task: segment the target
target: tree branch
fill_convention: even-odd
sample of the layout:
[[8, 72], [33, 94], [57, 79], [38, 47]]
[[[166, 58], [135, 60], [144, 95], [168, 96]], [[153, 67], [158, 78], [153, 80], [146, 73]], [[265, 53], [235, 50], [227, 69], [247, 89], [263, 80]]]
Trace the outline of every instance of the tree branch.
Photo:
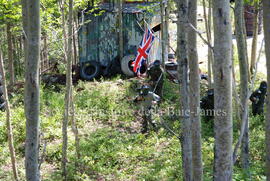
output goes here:
[[203, 37], [201, 32], [195, 28], [192, 24], [188, 22], [188, 24], [193, 30], [194, 31], [196, 32], [206, 45], [208, 45], [213, 51], [213, 47], [210, 42], [209, 42]]
[[[240, 103], [242, 110], [244, 113], [242, 118], [242, 122], [241, 126], [240, 133], [239, 137], [234, 149], [233, 156], [233, 164], [235, 164], [237, 157], [237, 152], [241, 144], [245, 130], [245, 129], [247, 122], [247, 107], [242, 105], [241, 103]], [[254, 75], [252, 79], [251, 88], [249, 90], [245, 101], [247, 102], [252, 93], [252, 89], [253, 90], [256, 77], [257, 71], [258, 63], [260, 59], [264, 42], [264, 38], [261, 43], [261, 45], [258, 57], [256, 62]], [[245, 105], [247, 105], [246, 103]]]

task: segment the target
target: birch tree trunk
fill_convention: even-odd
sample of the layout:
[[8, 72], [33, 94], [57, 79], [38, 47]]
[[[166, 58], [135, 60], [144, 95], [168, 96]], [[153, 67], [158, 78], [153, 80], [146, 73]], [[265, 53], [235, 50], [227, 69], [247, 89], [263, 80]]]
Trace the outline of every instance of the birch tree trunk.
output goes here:
[[164, 39], [165, 49], [165, 53], [164, 62], [167, 62], [168, 60], [169, 48], [170, 44], [169, 39], [169, 16], [170, 12], [169, 5], [168, 1], [165, 5], [165, 14], [164, 21], [165, 19], [164, 24]]
[[243, 168], [247, 169], [249, 164], [249, 137], [248, 132], [249, 128], [248, 117], [248, 98], [249, 100], [248, 93], [248, 58], [246, 57], [247, 53], [247, 48], [245, 42], [245, 35], [244, 28], [242, 28], [246, 25], [244, 24], [243, 19], [244, 11], [243, 13], [244, 7], [243, 0], [236, 0], [235, 3], [235, 28], [237, 44], [239, 62], [240, 76], [240, 94], [241, 102], [240, 109], [242, 121], [241, 122], [246, 125], [245, 127], [245, 131], [244, 136], [242, 142], [242, 153], [241, 155]]
[[[190, 28], [188, 32], [188, 54], [189, 62], [190, 76], [190, 90], [190, 118], [191, 122], [192, 140], [192, 150], [193, 180], [200, 181], [202, 180], [203, 172], [202, 166], [201, 143], [201, 124], [199, 112], [200, 104], [200, 83], [198, 58], [197, 47], [197, 33]], [[188, 12], [189, 22], [197, 29], [197, 0], [189, 0], [189, 6]]]
[[230, 6], [229, 1], [213, 0], [214, 35], [214, 82], [215, 82], [214, 86], [215, 112], [214, 125], [215, 139], [214, 162], [214, 181], [227, 181], [232, 180], [232, 113], [232, 70], [231, 54], [232, 40], [232, 36], [230, 14]]
[[76, 123], [75, 114], [75, 107], [73, 102], [74, 98], [73, 93], [73, 87], [71, 90], [71, 119], [72, 127], [72, 131], [75, 137], [75, 148], [77, 159], [75, 162], [75, 167], [78, 168], [79, 166], [79, 162], [78, 162], [80, 158], [80, 144], [79, 131]]
[[168, 60], [168, 22], [169, 16], [167, 8], [165, 2], [161, 1], [160, 3], [161, 13], [161, 40], [162, 56], [162, 66], [165, 67], [165, 62], [169, 61]]
[[182, 157], [182, 161], [183, 173], [184, 181], [190, 181], [193, 179], [192, 174], [192, 151], [191, 128], [191, 124], [189, 114], [186, 112], [190, 111], [189, 98], [188, 75], [188, 52], [187, 41], [188, 19], [188, 4], [187, 0], [179, 0], [177, 6], [178, 4], [178, 13], [177, 36], [177, 58], [179, 66], [178, 68], [180, 85], [180, 96], [181, 94], [180, 103], [181, 104], [180, 109], [182, 122], [181, 126], [182, 128], [181, 135]]
[[68, 44], [67, 40], [68, 36], [67, 38], [66, 27], [66, 22], [64, 8], [65, 0], [60, 0], [59, 3], [62, 19], [62, 25], [64, 40], [64, 61], [66, 64], [67, 58], [67, 45], [68, 47], [67, 43]]
[[[209, 40], [208, 40], [211, 45], [213, 45], [212, 30], [212, 17], [213, 19], [212, 14], [213, 14], [212, 12], [213, 0], [209, 0], [208, 18], [208, 32]], [[213, 78], [214, 60], [214, 55], [213, 55], [214, 53], [212, 48], [208, 47], [208, 59], [210, 63], [209, 62], [209, 66], [208, 64], [210, 70], [213, 70], [209, 73], [213, 73], [211, 75], [212, 78], [207, 82], [211, 81], [209, 87], [209, 88], [213, 88], [214, 81]]]
[[[205, 21], [205, 25], [207, 40], [211, 45], [212, 43], [211, 29], [212, 19], [212, 11], [211, 4], [212, 6], [211, 0], [209, 0], [208, 16], [207, 17], [206, 8], [206, 4], [205, 0], [202, 1], [203, 5], [204, 17]], [[212, 67], [213, 61], [213, 52], [211, 48], [209, 46], [208, 48], [208, 59], [207, 63], [208, 63], [207, 67], [208, 71], [208, 87], [209, 89], [212, 88], [212, 73], [213, 65]]]
[[75, 22], [76, 20], [76, 18], [74, 18], [74, 22], [73, 25], [74, 23], [73, 28], [73, 50], [74, 54], [73, 52], [74, 57], [73, 60], [73, 64], [76, 65], [77, 63], [77, 45], [76, 43], [77, 39], [77, 35], [76, 37], [77, 33], [76, 30], [77, 32], [77, 27]]
[[67, 64], [66, 83], [65, 106], [64, 117], [62, 124], [62, 133], [63, 137], [62, 150], [62, 171], [63, 179], [67, 181], [67, 171], [66, 167], [67, 163], [67, 145], [68, 141], [67, 130], [68, 122], [70, 118], [70, 108], [73, 103], [71, 102], [72, 92], [72, 61], [73, 57], [72, 46], [72, 37], [73, 17], [73, 0], [69, 0], [69, 12], [68, 35], [68, 41], [66, 46], [64, 47], [67, 47]]
[[36, 0], [30, 1], [22, 0], [23, 17], [23, 21], [24, 29], [26, 37], [25, 60], [26, 67], [25, 68], [25, 93], [24, 102], [25, 106], [26, 126], [25, 158], [26, 180], [29, 181], [36, 181], [40, 180], [40, 176], [38, 166], [39, 151], [38, 147], [39, 139], [39, 128], [40, 124], [39, 117], [40, 104], [39, 97], [39, 72], [40, 46], [40, 1]]
[[[40, 53], [40, 64], [39, 71], [40, 75], [41, 75], [44, 69], [44, 45], [43, 47], [41, 43], [41, 47], [40, 50], [41, 48]], [[41, 42], [43, 38], [44, 37], [41, 37]]]
[[28, 36], [27, 38], [28, 26], [28, 13], [27, 0], [23, 0], [21, 1], [22, 3], [22, 15], [23, 31], [23, 45], [24, 63], [26, 68], [26, 60], [28, 59], [27, 56], [27, 46], [28, 40], [27, 42]]
[[8, 60], [9, 64], [8, 62], [9, 74], [9, 84], [12, 86], [13, 85], [15, 81], [14, 70], [14, 58], [13, 54], [14, 50], [12, 41], [11, 24], [9, 23], [7, 23], [7, 33], [8, 49]]
[[[270, 21], [270, 1], [268, 0], [262, 0], [263, 4], [263, 18], [265, 42], [265, 48], [267, 64], [267, 84], [270, 85], [270, 25], [269, 27]], [[270, 96], [267, 96], [266, 99], [267, 110], [266, 115], [266, 123], [265, 134], [266, 152], [266, 171], [267, 181], [270, 181]], [[267, 89], [267, 94], [270, 95], [270, 86], [268, 86]]]
[[165, 27], [164, 22], [165, 16], [164, 18], [165, 12], [165, 7], [163, 1], [164, 0], [161, 0], [160, 3], [160, 9], [161, 25], [161, 50], [162, 52], [161, 57], [162, 67], [165, 67], [165, 50], [164, 37], [165, 39], [164, 35], [165, 35], [164, 29]]
[[44, 39], [44, 64], [47, 70], [48, 69], [50, 68], [49, 64], [48, 51], [47, 39], [47, 35], [45, 32]]
[[15, 151], [14, 147], [13, 134], [11, 120], [11, 113], [10, 108], [8, 95], [7, 90], [6, 78], [5, 74], [4, 67], [3, 59], [1, 49], [0, 50], [0, 70], [2, 77], [3, 89], [4, 97], [6, 104], [5, 109], [6, 107], [6, 121], [8, 140], [9, 144], [9, 148], [11, 159], [12, 166], [14, 178], [14, 180], [18, 181], [19, 180], [18, 175], [16, 159]]
[[253, 16], [254, 21], [253, 26], [253, 38], [252, 43], [251, 56], [250, 71], [251, 77], [253, 76], [255, 67], [257, 49], [258, 35], [258, 17], [259, 13], [258, 6], [257, 4], [255, 7], [255, 12]]

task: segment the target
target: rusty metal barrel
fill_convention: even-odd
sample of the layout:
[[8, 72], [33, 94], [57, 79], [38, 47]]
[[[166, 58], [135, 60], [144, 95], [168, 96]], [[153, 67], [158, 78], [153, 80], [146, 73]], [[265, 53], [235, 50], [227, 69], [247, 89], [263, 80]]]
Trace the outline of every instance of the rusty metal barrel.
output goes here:
[[[254, 32], [254, 25], [256, 9], [254, 6], [246, 5], [244, 7], [244, 14], [246, 30], [247, 36], [253, 36]], [[258, 19], [258, 34], [261, 34], [262, 30], [262, 10], [259, 10]]]

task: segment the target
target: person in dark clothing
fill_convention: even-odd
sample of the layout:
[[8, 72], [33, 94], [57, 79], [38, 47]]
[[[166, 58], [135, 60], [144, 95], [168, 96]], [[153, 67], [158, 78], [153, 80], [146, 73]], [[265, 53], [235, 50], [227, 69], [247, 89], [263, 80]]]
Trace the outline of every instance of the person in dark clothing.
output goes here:
[[0, 110], [3, 111], [5, 110], [5, 103], [6, 105], [3, 93], [2, 78], [1, 74], [0, 76]]
[[148, 67], [147, 73], [150, 79], [149, 80], [150, 86], [151, 84], [152, 90], [153, 92], [160, 96], [162, 96], [163, 79], [163, 69], [161, 67], [161, 61], [159, 60], [155, 60], [151, 65], [150, 63], [149, 69]]
[[139, 101], [141, 104], [141, 109], [143, 113], [143, 117], [142, 130], [141, 132], [143, 133], [147, 133], [148, 131], [148, 124], [150, 124], [156, 131], [156, 124], [153, 122], [151, 114], [151, 109], [153, 108], [153, 104], [154, 104], [160, 101], [160, 97], [154, 93], [150, 91], [150, 87], [146, 85], [143, 85], [139, 90], [139, 95], [135, 98], [134, 102], [138, 103]]
[[214, 117], [214, 89], [210, 89], [207, 91], [207, 95], [202, 98], [200, 102], [200, 107], [203, 114], [207, 121], [212, 120]]
[[250, 99], [252, 103], [252, 113], [254, 116], [257, 115], [262, 115], [264, 111], [264, 106], [265, 98], [267, 90], [267, 85], [266, 81], [262, 81], [260, 84], [260, 85], [259, 89], [256, 90], [251, 94]]

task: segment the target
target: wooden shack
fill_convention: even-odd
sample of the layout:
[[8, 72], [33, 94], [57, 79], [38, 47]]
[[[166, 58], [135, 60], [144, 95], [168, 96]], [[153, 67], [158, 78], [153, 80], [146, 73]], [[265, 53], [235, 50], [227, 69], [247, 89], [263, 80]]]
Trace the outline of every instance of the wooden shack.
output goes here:
[[[82, 13], [79, 17], [80, 22], [82, 25], [78, 33], [79, 35], [79, 59], [81, 70], [81, 76], [85, 79], [90, 80], [98, 76], [89, 76], [95, 73], [105, 75], [117, 70], [117, 69], [121, 71], [121, 60], [119, 60], [119, 31], [117, 17], [118, 19], [118, 11], [112, 3], [103, 3], [96, 7], [89, 7], [85, 10]], [[159, 4], [155, 3], [138, 2], [134, 3], [127, 3], [123, 4], [122, 18], [123, 24], [123, 38], [124, 56], [134, 55], [135, 57], [139, 45], [143, 37], [145, 24], [148, 24], [151, 28], [154, 27], [160, 23]], [[150, 53], [149, 60], [161, 59], [160, 42], [157, 37]], [[158, 37], [161, 35], [159, 31], [154, 34]], [[151, 12], [146, 10], [151, 8]]]

